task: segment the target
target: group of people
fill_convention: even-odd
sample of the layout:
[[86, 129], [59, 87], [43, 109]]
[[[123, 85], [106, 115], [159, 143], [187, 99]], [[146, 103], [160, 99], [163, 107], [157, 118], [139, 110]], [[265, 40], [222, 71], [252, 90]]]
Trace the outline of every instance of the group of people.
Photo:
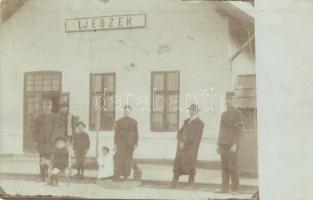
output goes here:
[[[68, 114], [66, 107], [59, 115], [51, 113], [52, 101], [49, 99], [43, 99], [43, 112], [35, 118], [33, 132], [34, 138], [40, 159], [40, 178], [43, 182], [48, 177], [48, 184], [58, 185], [58, 175], [71, 169], [71, 162], [69, 152], [73, 150], [75, 154], [77, 173], [75, 176], [82, 177], [84, 176], [85, 157], [90, 145], [89, 137], [85, 130], [86, 125], [82, 122], [76, 122]], [[131, 170], [133, 167], [135, 174], [134, 178], [141, 178], [142, 172], [133, 160], [133, 153], [138, 144], [138, 132], [137, 121], [129, 116], [132, 109], [128, 104], [123, 109], [124, 113], [123, 117], [116, 121], [114, 139], [114, 156], [108, 147], [102, 147], [102, 153], [97, 159], [99, 169], [98, 178], [103, 179], [112, 179], [118, 181], [126, 180], [131, 174]], [[217, 146], [217, 151], [220, 155], [221, 162], [222, 180], [221, 188], [216, 192], [227, 193], [230, 191], [234, 193], [239, 192], [239, 172], [237, 158], [240, 136], [243, 125], [243, 116], [240, 110], [234, 108], [235, 92], [226, 92], [226, 104], [227, 110], [222, 113]], [[188, 183], [190, 187], [193, 187], [195, 179], [197, 164], [198, 151], [203, 133], [204, 123], [198, 116], [200, 110], [196, 104], [193, 104], [188, 108], [190, 116], [184, 122], [177, 134], [177, 145], [176, 154], [173, 167], [173, 176], [171, 184], [171, 188], [176, 188], [181, 175], [189, 175]]]
[[[47, 98], [42, 100], [42, 113], [35, 117], [32, 126], [33, 140], [39, 155], [40, 181], [46, 181], [50, 185], [58, 185], [58, 176], [63, 173], [68, 177], [70, 176], [72, 165], [71, 155], [74, 154], [77, 171], [74, 177], [84, 178], [85, 162], [85, 158], [90, 146], [90, 141], [89, 136], [85, 131], [86, 126], [82, 121], [76, 122], [74, 117], [68, 113], [67, 105], [60, 105], [60, 113], [56, 114], [52, 112], [52, 100]], [[136, 148], [138, 143], [138, 133], [137, 122], [129, 116], [131, 110], [131, 106], [124, 106], [124, 116], [116, 122], [114, 141], [114, 149], [115, 154], [113, 155], [108, 147], [102, 146], [102, 152], [97, 159], [98, 169], [98, 179], [112, 179], [116, 181], [122, 181], [127, 179], [131, 173], [131, 169], [134, 169], [133, 177], [136, 179], [141, 179], [141, 171], [133, 160], [133, 152]]]
[[[227, 110], [222, 113], [217, 145], [217, 152], [220, 156], [221, 163], [222, 181], [221, 187], [215, 192], [222, 193], [226, 193], [231, 192], [235, 194], [239, 192], [239, 171], [237, 159], [241, 131], [244, 125], [242, 112], [234, 107], [235, 101], [235, 93], [231, 91], [228, 91], [225, 99]], [[177, 135], [177, 146], [176, 155], [173, 168], [173, 177], [171, 185], [172, 188], [176, 188], [180, 175], [189, 175], [188, 182], [189, 186], [193, 188], [196, 172], [196, 168], [198, 151], [202, 135], [204, 124], [200, 118], [197, 115], [200, 110], [196, 104], [192, 104], [189, 108], [190, 117], [185, 120]]]

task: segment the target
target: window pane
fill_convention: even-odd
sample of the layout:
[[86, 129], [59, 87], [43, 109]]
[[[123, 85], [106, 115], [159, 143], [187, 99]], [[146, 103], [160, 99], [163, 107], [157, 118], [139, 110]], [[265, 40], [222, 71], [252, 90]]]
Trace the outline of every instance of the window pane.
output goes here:
[[166, 129], [169, 131], [176, 131], [178, 128], [178, 114], [176, 113], [167, 113], [166, 116]]
[[160, 91], [164, 90], [164, 74], [156, 73], [154, 73], [152, 77], [153, 79], [153, 86], [151, 87], [155, 88], [154, 90]]
[[173, 72], [169, 73], [167, 73], [167, 90], [173, 90], [177, 91], [178, 89], [179, 82], [178, 77], [178, 73], [176, 72], [171, 73]]
[[35, 103], [34, 108], [35, 113], [36, 112], [40, 111], [40, 106], [42, 106], [38, 103]]
[[107, 96], [105, 99], [105, 105], [106, 111], [114, 112], [115, 110], [115, 97], [113, 96]]
[[163, 112], [164, 111], [165, 101], [165, 96], [160, 94], [155, 94], [153, 97], [153, 106], [152, 110], [155, 111]]
[[112, 130], [114, 128], [115, 118], [115, 114], [112, 112], [104, 112], [102, 113], [101, 126], [101, 130]]
[[44, 85], [43, 87], [43, 91], [50, 91], [51, 90], [51, 86]]
[[46, 74], [42, 76], [42, 79], [45, 80], [51, 80], [51, 75]]
[[28, 113], [33, 113], [33, 104], [34, 103], [30, 102], [28, 104]]
[[92, 86], [92, 92], [102, 92], [101, 89], [102, 91], [101, 84], [102, 80], [102, 76], [100, 75], [92, 75], [92, 80], [91, 85], [92, 83], [91, 88]]
[[106, 88], [106, 91], [113, 92], [114, 92], [115, 88], [115, 76], [113, 75], [105, 75], [105, 83], [104, 87]]
[[26, 89], [27, 92], [33, 91], [33, 86], [27, 86]]
[[29, 81], [33, 81], [34, 77], [31, 75], [27, 75], [27, 76], [26, 80]]
[[179, 98], [178, 94], [172, 94], [168, 96], [167, 99], [167, 110], [170, 112], [175, 112], [179, 110]]
[[56, 74], [52, 76], [52, 79], [59, 80], [61, 79], [59, 74]]
[[42, 91], [42, 85], [35, 85], [35, 91]]
[[151, 126], [152, 130], [160, 131], [163, 130], [163, 113], [153, 113], [152, 116], [152, 122]]
[[27, 81], [26, 84], [30, 86], [34, 85], [34, 81]]
[[51, 80], [43, 80], [43, 85], [47, 85], [45, 86], [51, 85]]
[[41, 80], [38, 80], [34, 81], [34, 84], [37, 86], [41, 86], [42, 85], [42, 81]]
[[52, 87], [52, 91], [59, 91], [60, 90], [59, 86], [57, 86], [53, 85]]
[[35, 75], [35, 80], [40, 80], [41, 81], [42, 80], [42, 76], [40, 75]]

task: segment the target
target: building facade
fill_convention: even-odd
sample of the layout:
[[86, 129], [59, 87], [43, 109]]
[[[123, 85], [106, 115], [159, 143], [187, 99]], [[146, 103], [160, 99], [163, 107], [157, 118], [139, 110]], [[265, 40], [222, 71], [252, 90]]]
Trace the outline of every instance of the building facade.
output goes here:
[[[208, 1], [193, 3], [186, 1], [153, 0], [149, 1], [140, 0], [132, 1], [121, 0], [107, 1], [93, 0], [47, 1], [33, 0], [27, 2], [4, 23], [0, 25], [1, 61], [1, 129], [0, 136], [1, 140], [0, 153], [21, 154], [33, 151], [29, 126], [34, 115], [39, 112], [41, 99], [47, 97], [52, 98], [54, 103], [54, 112], [58, 111], [59, 98], [64, 97], [68, 99], [70, 112], [86, 123], [91, 140], [91, 148], [88, 153], [90, 157], [95, 155], [98, 129], [99, 148], [103, 145], [113, 148], [114, 121], [123, 115], [122, 108], [126, 103], [133, 107], [132, 116], [138, 121], [139, 135], [139, 145], [134, 155], [138, 158], [174, 159], [176, 147], [176, 134], [184, 119], [188, 117], [187, 107], [192, 103], [197, 103], [202, 112], [198, 113], [205, 124], [202, 142], [199, 151], [199, 160], [216, 160], [218, 157], [215, 151], [220, 117], [224, 107], [223, 98], [231, 82], [238, 74], [230, 72], [229, 52], [234, 46], [229, 30], [229, 17], [218, 14], [215, 10], [215, 5]], [[243, 70], [237, 69], [238, 73], [254, 73], [254, 65], [245, 65]], [[240, 58], [237, 63], [250, 63]], [[101, 108], [100, 112], [95, 108]]]

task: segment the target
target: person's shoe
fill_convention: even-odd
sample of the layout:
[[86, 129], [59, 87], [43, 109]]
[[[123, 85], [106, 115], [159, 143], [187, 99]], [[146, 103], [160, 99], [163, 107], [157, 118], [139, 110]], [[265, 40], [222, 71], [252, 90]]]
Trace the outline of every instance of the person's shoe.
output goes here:
[[225, 189], [221, 189], [219, 188], [214, 191], [216, 193], [220, 193], [224, 194], [229, 193], [229, 191]]

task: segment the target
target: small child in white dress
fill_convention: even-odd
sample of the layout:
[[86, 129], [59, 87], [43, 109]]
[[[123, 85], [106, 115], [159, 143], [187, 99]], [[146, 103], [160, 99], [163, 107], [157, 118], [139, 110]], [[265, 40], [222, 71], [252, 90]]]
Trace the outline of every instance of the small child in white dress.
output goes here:
[[113, 157], [111, 153], [110, 152], [109, 148], [105, 146], [103, 146], [102, 149], [102, 154], [97, 158], [98, 166], [99, 166], [98, 173], [98, 179], [111, 179], [113, 176]]

